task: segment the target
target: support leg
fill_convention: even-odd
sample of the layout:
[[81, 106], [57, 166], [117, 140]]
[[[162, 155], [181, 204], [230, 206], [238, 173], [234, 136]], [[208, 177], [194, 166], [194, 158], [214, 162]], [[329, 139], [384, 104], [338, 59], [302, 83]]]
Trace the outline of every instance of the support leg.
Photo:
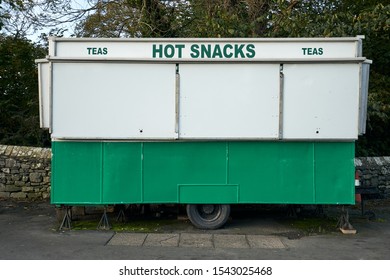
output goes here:
[[120, 209], [117, 217], [116, 221], [124, 223], [125, 221], [126, 223], [126, 218], [125, 214], [126, 206], [122, 204], [119, 209]]
[[59, 230], [64, 230], [62, 229], [70, 230], [72, 226], [72, 211], [71, 206], [65, 206], [65, 213], [61, 224], [59, 228]]
[[291, 204], [286, 207], [288, 207], [287, 210], [287, 216], [293, 218], [297, 218], [299, 213], [301, 212], [301, 210], [300, 205], [297, 205]]
[[104, 211], [99, 223], [97, 227], [97, 229], [103, 230], [107, 230], [111, 229], [111, 226], [108, 219], [107, 212], [107, 208], [108, 207], [104, 206]]
[[315, 215], [318, 216], [324, 216], [324, 212], [323, 205], [318, 205], [316, 206]]
[[344, 204], [342, 207], [342, 213], [340, 217], [337, 225], [343, 233], [348, 233], [352, 234], [356, 233], [356, 231], [349, 221], [349, 214], [347, 209], [346, 211]]

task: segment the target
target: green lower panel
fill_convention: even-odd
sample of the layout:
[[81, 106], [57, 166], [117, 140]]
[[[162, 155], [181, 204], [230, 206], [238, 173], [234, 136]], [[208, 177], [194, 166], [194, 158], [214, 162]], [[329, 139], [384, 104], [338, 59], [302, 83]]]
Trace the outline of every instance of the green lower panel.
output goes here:
[[52, 187], [52, 203], [59, 204], [181, 203], [243, 203], [354, 204], [354, 142], [345, 143], [333, 142], [329, 143], [307, 142], [127, 142], [62, 142], [53, 142]]
[[214, 204], [231, 204], [239, 202], [239, 190], [238, 185], [179, 185], [179, 203], [190, 204], [194, 204], [199, 203], [200, 199], [203, 203]]
[[354, 162], [354, 146], [349, 143], [339, 143], [335, 146], [334, 143], [316, 143], [315, 166], [315, 172], [316, 176], [315, 180], [316, 190], [316, 202], [320, 204], [355, 204], [355, 188], [354, 175], [355, 171]]
[[[211, 143], [188, 142], [180, 143], [156, 143], [153, 142], [144, 144], [144, 154], [143, 165], [144, 169], [143, 173], [144, 177], [144, 201], [149, 203], [160, 202], [179, 202], [178, 191], [178, 185], [187, 184], [195, 184], [199, 185], [210, 184], [226, 184], [227, 179], [226, 168], [226, 144], [217, 142]], [[200, 200], [204, 197], [202, 192], [194, 192], [193, 197]]]
[[104, 143], [103, 160], [103, 171], [102, 175], [103, 187], [103, 201], [106, 203], [142, 203], [142, 164], [141, 160], [142, 149], [142, 145], [138, 143], [126, 143], [122, 142], [114, 143]]
[[286, 142], [282, 143], [268, 142], [263, 143], [253, 142], [234, 142], [229, 144], [229, 183], [240, 183], [240, 202], [245, 203], [315, 203], [314, 169], [313, 165], [314, 143], [296, 143]]
[[102, 183], [101, 179], [102, 171], [102, 143], [53, 142], [52, 147], [53, 158], [52, 159], [52, 176], [51, 199], [52, 203], [71, 204], [98, 204], [102, 203]]

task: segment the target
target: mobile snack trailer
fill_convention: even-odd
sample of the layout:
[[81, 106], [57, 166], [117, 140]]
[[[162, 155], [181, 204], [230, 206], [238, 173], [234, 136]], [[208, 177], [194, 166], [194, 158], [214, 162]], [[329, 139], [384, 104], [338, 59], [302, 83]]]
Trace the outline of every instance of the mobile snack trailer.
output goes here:
[[200, 228], [214, 229], [222, 226], [228, 220], [231, 204], [354, 204], [355, 194], [354, 145], [359, 135], [365, 132], [368, 81], [370, 61], [362, 56], [362, 36], [350, 38], [209, 39], [137, 39], [49, 38], [49, 56], [39, 60], [40, 110], [41, 127], [50, 129], [52, 141], [52, 176], [51, 203], [58, 205], [167, 204], [186, 204], [189, 218], [194, 225]]

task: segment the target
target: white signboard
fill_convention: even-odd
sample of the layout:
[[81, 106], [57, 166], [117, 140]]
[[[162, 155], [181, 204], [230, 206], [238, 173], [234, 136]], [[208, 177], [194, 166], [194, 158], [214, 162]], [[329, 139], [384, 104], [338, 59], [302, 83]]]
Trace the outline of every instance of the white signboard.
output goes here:
[[341, 38], [293, 39], [174, 39], [170, 40], [130, 39], [70, 39], [52, 38], [50, 54], [51, 58], [78, 58], [104, 60], [109, 59], [152, 60], [180, 60], [184, 61], [217, 60], [239, 60], [290, 59], [305, 59], [354, 58], [359, 56], [361, 40], [357, 38]]

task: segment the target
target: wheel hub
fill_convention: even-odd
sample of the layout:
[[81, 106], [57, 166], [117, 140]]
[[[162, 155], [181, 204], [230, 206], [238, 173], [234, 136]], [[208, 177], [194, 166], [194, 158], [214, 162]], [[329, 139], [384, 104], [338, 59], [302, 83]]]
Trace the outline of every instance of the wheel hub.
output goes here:
[[202, 209], [201, 209], [203, 213], [208, 215], [212, 214], [215, 210], [215, 206], [213, 205], [202, 205]]

